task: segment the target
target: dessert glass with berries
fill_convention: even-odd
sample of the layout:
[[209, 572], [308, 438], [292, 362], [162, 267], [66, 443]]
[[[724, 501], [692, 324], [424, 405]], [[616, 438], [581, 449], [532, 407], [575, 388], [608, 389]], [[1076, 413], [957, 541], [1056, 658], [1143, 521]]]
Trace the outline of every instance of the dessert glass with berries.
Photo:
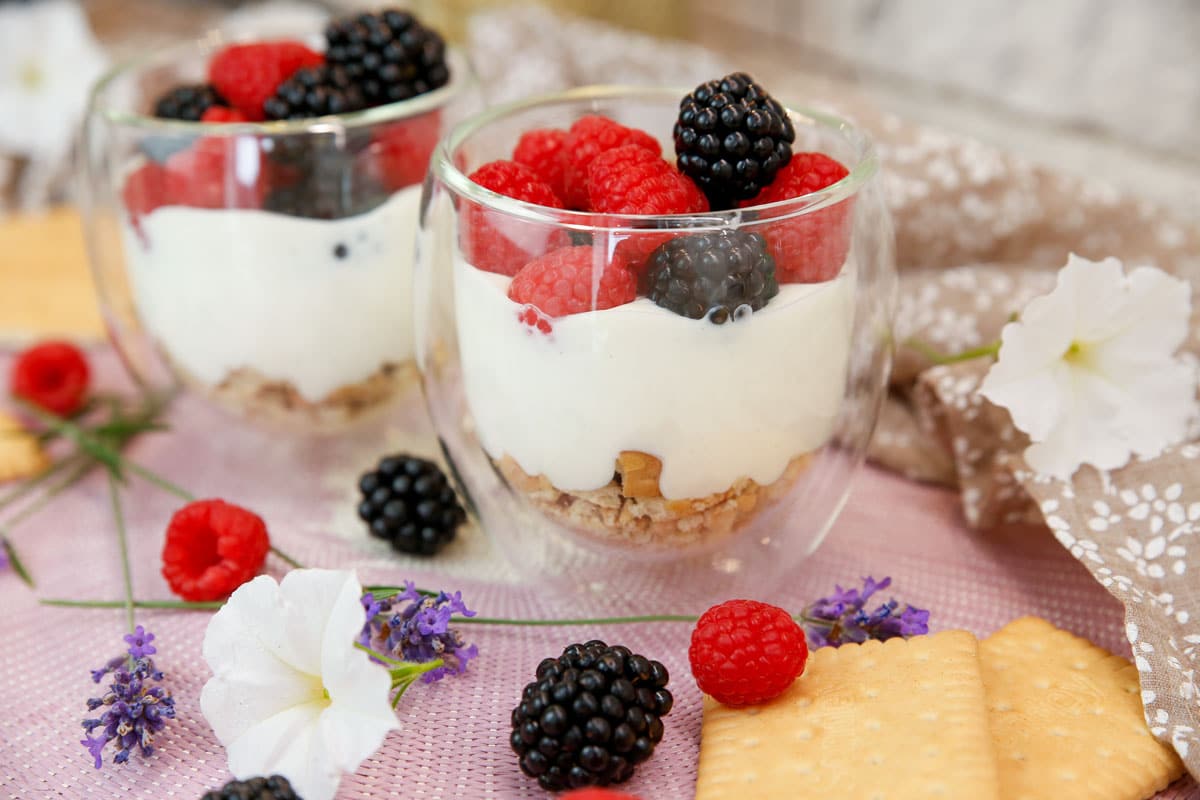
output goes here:
[[820, 543], [843, 504], [876, 422], [890, 364], [890, 327], [894, 290], [893, 238], [871, 142], [849, 124], [819, 112], [785, 108], [747, 75], [736, 73], [687, 91], [595, 86], [497, 108], [457, 126], [435, 151], [420, 232], [415, 287], [418, 357], [433, 423], [485, 529], [518, 567], [568, 590], [638, 598], [637, 605], [763, 592]]
[[91, 260], [112, 339], [137, 381], [156, 391], [182, 384], [249, 418], [304, 431], [336, 429], [387, 407], [415, 383], [411, 311], [411, 270], [421, 186], [435, 143], [447, 127], [476, 109], [478, 98], [466, 60], [406, 11], [383, 11], [334, 20], [324, 29], [235, 41], [218, 33], [139, 59], [108, 74], [93, 90], [85, 134], [84, 207]]

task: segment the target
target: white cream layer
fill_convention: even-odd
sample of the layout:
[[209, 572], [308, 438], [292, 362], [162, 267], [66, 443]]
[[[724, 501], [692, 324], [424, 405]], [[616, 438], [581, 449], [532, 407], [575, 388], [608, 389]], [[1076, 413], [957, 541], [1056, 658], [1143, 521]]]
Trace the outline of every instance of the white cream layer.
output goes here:
[[682, 317], [643, 298], [617, 308], [556, 318], [548, 336], [517, 321], [523, 307], [506, 297], [509, 278], [473, 268], [459, 257], [455, 266], [456, 319], [466, 396], [480, 442], [491, 457], [511, 456], [527, 474], [546, 476], [559, 490], [598, 490], [612, 480], [616, 458], [623, 449], [651, 453], [664, 462], [659, 487], [667, 499], [696, 498], [723, 491], [744, 476], [766, 485], [780, 478], [790, 460], [827, 442], [844, 397], [853, 319], [853, 276], [849, 264], [837, 280], [820, 284], [788, 284], [759, 312], [723, 325]]
[[[137, 311], [146, 329], [179, 367], [200, 381], [215, 385], [237, 368], [251, 368], [270, 379], [290, 382], [306, 399], [316, 403], [338, 388], [365, 380], [385, 362], [399, 363], [414, 357], [411, 320], [412, 264], [421, 186], [412, 186], [393, 195], [385, 204], [364, 214], [336, 220], [307, 219], [259, 210], [162, 207], [141, 218], [142, 237], [128, 223], [124, 227], [124, 245]], [[337, 258], [338, 245], [345, 246], [345, 257]]]

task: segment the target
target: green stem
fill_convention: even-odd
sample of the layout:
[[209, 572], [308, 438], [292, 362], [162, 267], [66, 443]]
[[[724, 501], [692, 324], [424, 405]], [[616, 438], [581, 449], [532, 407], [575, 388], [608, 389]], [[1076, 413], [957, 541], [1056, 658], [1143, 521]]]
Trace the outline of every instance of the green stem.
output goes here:
[[41, 510], [56, 496], [83, 478], [94, 466], [93, 461], [81, 460], [65, 478], [47, 488], [42, 495], [27, 505], [0, 525], [0, 539], [5, 541], [4, 547], [14, 565], [14, 570], [31, 588], [35, 585], [32, 578], [17, 555], [9, 537], [12, 528]]
[[36, 588], [31, 575], [18, 555], [9, 539], [5, 537], [0, 537], [0, 546], [3, 550], [9, 565], [13, 571], [25, 584], [31, 588]]
[[999, 352], [1001, 345], [999, 341], [966, 350], [956, 354], [946, 354], [915, 338], [909, 338], [903, 343], [908, 347], [915, 350], [927, 359], [937, 365], [945, 365], [964, 362], [984, 357], [995, 357]]
[[293, 568], [302, 569], [303, 565], [298, 561], [274, 545], [271, 545], [269, 551]]
[[[132, 602], [133, 608], [148, 609], [194, 610], [215, 610], [220, 608], [224, 605], [223, 601], [168, 601], [138, 600]], [[60, 607], [105, 609], [126, 608], [127, 603], [123, 600], [78, 600], [59, 598], [48, 598], [39, 600], [40, 604], [47, 606]]]
[[130, 633], [134, 633], [135, 625], [135, 619], [132, 580], [130, 566], [125, 522], [119, 498], [119, 488], [115, 477], [110, 472], [109, 479], [110, 498], [117, 532], [120, 555], [125, 596], [124, 606], [126, 611], [126, 618]]

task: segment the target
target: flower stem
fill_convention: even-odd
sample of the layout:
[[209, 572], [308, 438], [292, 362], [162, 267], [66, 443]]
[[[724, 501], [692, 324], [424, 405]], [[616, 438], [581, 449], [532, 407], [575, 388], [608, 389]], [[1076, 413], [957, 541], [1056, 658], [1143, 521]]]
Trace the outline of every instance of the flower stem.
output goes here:
[[[46, 489], [42, 495], [27, 505], [0, 525], [0, 540], [4, 540], [4, 547], [19, 577], [32, 588], [36, 586], [30, 574], [17, 555], [14, 547], [8, 537], [9, 532], [19, 523], [29, 518], [46, 506], [51, 500], [63, 491], [76, 483], [94, 468], [94, 462], [86, 460], [79, 460], [74, 469], [66, 476]], [[68, 462], [76, 460], [72, 457]]]
[[110, 496], [120, 552], [125, 596], [124, 605], [129, 631], [133, 634], [135, 627], [135, 618], [132, 581], [125, 523], [119, 497], [119, 489], [115, 475], [109, 473], [109, 480]]
[[[220, 608], [225, 604], [221, 601], [170, 601], [136, 600], [131, 602], [134, 608], [147, 609], [194, 610], [215, 610]], [[104, 609], [125, 608], [127, 604], [125, 600], [79, 600], [60, 598], [45, 598], [38, 601], [41, 605], [57, 607]]]
[[908, 347], [915, 350], [927, 359], [937, 365], [946, 365], [968, 361], [984, 357], [996, 357], [1002, 344], [998, 341], [954, 354], [946, 354], [939, 351], [922, 341], [915, 338], [909, 338], [903, 343]]
[[35, 588], [35, 584], [29, 572], [13, 547], [11, 541], [5, 537], [0, 537], [0, 548], [2, 548], [9, 564], [13, 571], [25, 584], [31, 588]]

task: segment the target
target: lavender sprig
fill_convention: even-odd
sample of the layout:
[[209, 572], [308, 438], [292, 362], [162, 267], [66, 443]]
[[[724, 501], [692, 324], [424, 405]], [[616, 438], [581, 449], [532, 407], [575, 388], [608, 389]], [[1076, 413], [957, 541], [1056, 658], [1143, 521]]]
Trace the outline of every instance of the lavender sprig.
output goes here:
[[863, 642], [872, 639], [883, 641], [894, 638], [928, 634], [929, 611], [909, 605], [902, 606], [892, 597], [871, 610], [867, 610], [867, 605], [873, 595], [891, 586], [891, 578], [887, 577], [878, 582], [868, 575], [861, 590], [856, 588], [844, 589], [838, 584], [831, 595], [819, 599], [808, 607], [799, 618], [804, 627], [811, 648]]
[[451, 674], [461, 674], [478, 654], [477, 646], [466, 644], [460, 632], [449, 624], [456, 613], [460, 619], [474, 617], [475, 613], [466, 606], [459, 591], [452, 594], [441, 592], [434, 597], [419, 592], [412, 582], [406, 582], [403, 591], [378, 600], [373, 592], [368, 592], [361, 597], [366, 620], [357, 641], [363, 648], [411, 663], [442, 662], [420, 676], [424, 682], [431, 683]]

